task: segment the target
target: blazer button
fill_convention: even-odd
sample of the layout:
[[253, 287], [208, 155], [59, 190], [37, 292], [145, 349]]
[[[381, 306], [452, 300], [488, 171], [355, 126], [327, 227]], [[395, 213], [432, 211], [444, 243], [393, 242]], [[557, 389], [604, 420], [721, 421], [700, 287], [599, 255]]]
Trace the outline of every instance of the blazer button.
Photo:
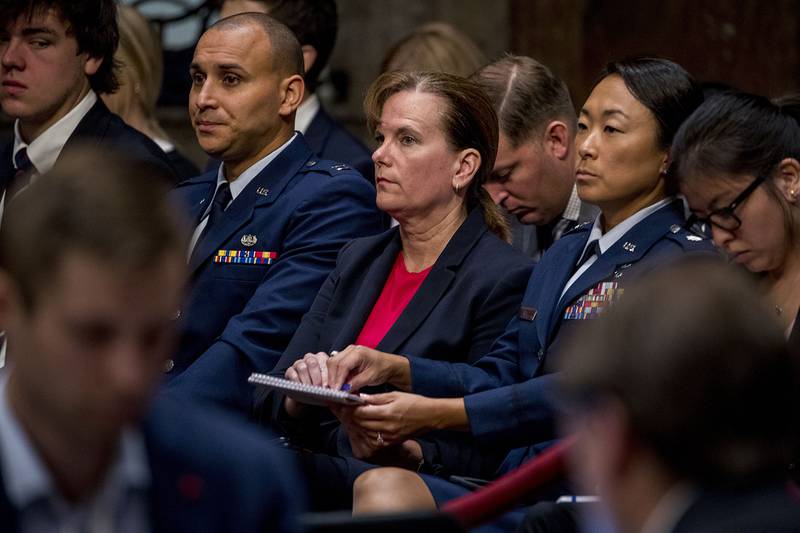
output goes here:
[[172, 371], [175, 365], [173, 359], [167, 359], [164, 364], [163, 369], [163, 373], [168, 373]]
[[540, 363], [543, 359], [545, 351], [544, 348], [540, 348], [537, 353], [537, 358]]

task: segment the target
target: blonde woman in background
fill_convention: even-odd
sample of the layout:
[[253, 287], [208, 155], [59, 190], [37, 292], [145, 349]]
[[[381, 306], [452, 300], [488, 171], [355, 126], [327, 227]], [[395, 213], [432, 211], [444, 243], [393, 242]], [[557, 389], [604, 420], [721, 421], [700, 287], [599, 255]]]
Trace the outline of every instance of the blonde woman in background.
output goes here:
[[110, 110], [118, 115], [129, 125], [152, 139], [165, 153], [181, 180], [195, 176], [200, 173], [197, 167], [189, 160], [177, 151], [175, 146], [156, 118], [155, 110], [163, 79], [163, 58], [159, 38], [147, 19], [137, 10], [129, 6], [119, 5], [117, 12], [120, 40], [115, 59], [119, 64], [117, 73], [120, 81], [120, 89], [113, 94], [104, 94], [102, 98]]
[[382, 62], [381, 73], [392, 71], [435, 71], [464, 77], [468, 77], [488, 62], [487, 58], [471, 38], [449, 24], [441, 22], [435, 22], [422, 25], [393, 45]]

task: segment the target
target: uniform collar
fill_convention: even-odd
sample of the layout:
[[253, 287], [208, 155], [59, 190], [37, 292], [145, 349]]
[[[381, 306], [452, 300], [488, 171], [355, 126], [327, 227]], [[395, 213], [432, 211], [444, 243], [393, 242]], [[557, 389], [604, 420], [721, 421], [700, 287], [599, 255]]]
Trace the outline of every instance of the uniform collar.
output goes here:
[[604, 253], [616, 243], [619, 239], [640, 222], [663, 207], [674, 201], [674, 197], [667, 197], [638, 211], [624, 220], [606, 233], [603, 233], [602, 229], [601, 214], [597, 216], [584, 249], [592, 244], [595, 240], [599, 240], [600, 252]]
[[[232, 182], [230, 182], [230, 188], [232, 197], [231, 202], [245, 189], [250, 182], [286, 149], [297, 136], [295, 132], [290, 139], [269, 154], [252, 165], [247, 169]], [[224, 170], [225, 164], [219, 166], [217, 177], [217, 188], [225, 181]]]
[[305, 101], [301, 103], [296, 112], [295, 119], [295, 129], [305, 134], [314, 118], [320, 109], [320, 101], [316, 94], [311, 94]]
[[84, 98], [63, 117], [43, 132], [30, 143], [26, 143], [21, 137], [19, 119], [15, 120], [13, 154], [14, 158], [18, 152], [24, 148], [27, 150], [27, 156], [39, 174], [47, 172], [54, 166], [64, 146], [81, 121], [91, 109], [97, 101], [97, 95], [91, 89]]

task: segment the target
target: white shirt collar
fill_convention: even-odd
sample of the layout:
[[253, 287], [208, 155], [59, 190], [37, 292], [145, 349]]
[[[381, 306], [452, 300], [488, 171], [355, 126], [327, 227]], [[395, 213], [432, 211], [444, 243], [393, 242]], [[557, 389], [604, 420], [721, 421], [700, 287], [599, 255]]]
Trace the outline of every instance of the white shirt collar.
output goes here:
[[584, 250], [595, 240], [599, 240], [600, 252], [604, 253], [632, 228], [653, 213], [675, 200], [673, 197], [668, 197], [638, 211], [624, 220], [606, 233], [603, 235], [601, 218], [603, 214], [599, 214], [596, 218], [585, 247]]
[[15, 135], [13, 151], [14, 157], [21, 148], [27, 148], [27, 155], [39, 174], [47, 172], [53, 167], [67, 141], [77, 127], [80, 122], [97, 101], [97, 95], [91, 89], [82, 100], [64, 116], [46, 130], [30, 143], [26, 143], [21, 137], [18, 118], [15, 122], [14, 129]]
[[[286, 149], [287, 146], [298, 136], [295, 132], [292, 137], [282, 145], [263, 158], [252, 165], [234, 180], [230, 182], [231, 202], [238, 196], [255, 177]], [[226, 179], [224, 173], [224, 164], [219, 166], [217, 182], [217, 189]]]
[[[0, 373], [0, 465], [2, 465], [3, 481], [8, 498], [16, 509], [23, 510], [36, 501], [43, 499], [61, 503], [63, 500], [49, 471], [11, 409], [7, 396], [8, 371]], [[122, 432], [116, 460], [112, 464], [104, 481], [93, 498], [108, 501], [120, 501], [117, 497], [130, 490], [145, 490], [150, 486], [151, 478], [143, 436], [138, 430], [127, 429]]]
[[301, 103], [296, 112], [295, 119], [295, 129], [304, 134], [320, 109], [320, 101], [316, 94], [311, 94], [305, 101]]

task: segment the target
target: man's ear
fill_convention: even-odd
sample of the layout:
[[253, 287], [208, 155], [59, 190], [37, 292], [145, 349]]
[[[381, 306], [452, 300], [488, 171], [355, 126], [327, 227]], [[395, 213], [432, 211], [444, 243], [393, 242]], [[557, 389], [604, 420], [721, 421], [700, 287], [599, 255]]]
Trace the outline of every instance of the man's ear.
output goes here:
[[466, 191], [479, 168], [481, 163], [481, 155], [476, 149], [471, 148], [460, 151], [452, 180], [452, 186], [457, 191]]
[[570, 145], [571, 145], [568, 127], [565, 123], [559, 120], [554, 120], [549, 123], [545, 129], [543, 141], [543, 147], [559, 160], [564, 160], [568, 157]]
[[779, 190], [787, 201], [791, 203], [797, 203], [800, 193], [800, 162], [793, 158], [785, 158], [778, 164], [778, 173], [775, 177], [775, 182]]
[[86, 60], [84, 66], [84, 72], [87, 77], [94, 76], [92, 75], [96, 74], [103, 62], [103, 57], [92, 57], [87, 55]]
[[282, 117], [286, 117], [295, 112], [299, 106], [303, 99], [305, 88], [303, 77], [295, 74], [283, 80], [280, 85], [282, 100], [279, 109], [279, 113]]
[[301, 48], [303, 56], [304, 66], [304, 72], [308, 72], [313, 66], [317, 58], [318, 53], [315, 47], [311, 45], [303, 45]]

